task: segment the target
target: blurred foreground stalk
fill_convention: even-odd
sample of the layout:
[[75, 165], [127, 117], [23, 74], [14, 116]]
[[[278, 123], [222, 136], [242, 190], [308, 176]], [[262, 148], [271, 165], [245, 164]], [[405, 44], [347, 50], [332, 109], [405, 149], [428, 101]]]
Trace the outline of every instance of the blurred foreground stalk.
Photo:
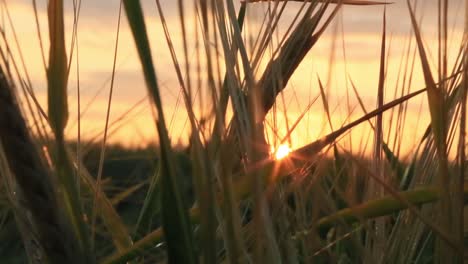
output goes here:
[[[29, 133], [15, 97], [13, 87], [3, 71], [3, 66], [0, 66], [0, 104], [3, 108], [0, 112], [0, 153], [6, 159], [6, 164], [2, 163], [0, 168], [2, 172], [10, 170], [14, 181], [12, 188], [12, 199], [17, 200], [20, 207], [17, 211], [17, 217], [32, 224], [32, 229], [47, 260], [39, 260], [45, 263], [89, 263], [90, 257], [84, 253], [64, 211], [63, 205], [59, 203], [58, 196], [49, 170], [43, 162]], [[31, 241], [23, 241], [27, 244]]]

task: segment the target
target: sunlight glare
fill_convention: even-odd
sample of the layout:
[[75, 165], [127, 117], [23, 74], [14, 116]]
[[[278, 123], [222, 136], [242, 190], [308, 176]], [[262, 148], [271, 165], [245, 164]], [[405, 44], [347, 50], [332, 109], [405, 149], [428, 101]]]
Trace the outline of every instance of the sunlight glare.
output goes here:
[[282, 159], [287, 156], [288, 156], [291, 151], [291, 150], [288, 145], [287, 145], [281, 144], [283, 145], [278, 146], [276, 150], [272, 151], [273, 152], [276, 159], [278, 160]]

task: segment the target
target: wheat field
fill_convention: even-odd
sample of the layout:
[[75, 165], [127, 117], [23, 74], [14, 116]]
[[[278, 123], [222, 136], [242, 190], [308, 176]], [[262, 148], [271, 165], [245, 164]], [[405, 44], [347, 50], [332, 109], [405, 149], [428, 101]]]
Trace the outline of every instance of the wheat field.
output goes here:
[[468, 261], [468, 184], [466, 148], [468, 4], [460, 0], [415, 1], [321, 0], [250, 0], [106, 1], [21, 0], [0, 2], [0, 239], [0, 263], [442, 263], [462, 263]]

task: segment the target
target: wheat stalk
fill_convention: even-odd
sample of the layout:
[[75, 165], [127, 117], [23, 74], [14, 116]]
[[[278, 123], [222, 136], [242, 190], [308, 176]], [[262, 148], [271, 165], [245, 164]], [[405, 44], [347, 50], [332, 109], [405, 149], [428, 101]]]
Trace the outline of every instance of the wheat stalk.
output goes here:
[[0, 67], [0, 105], [4, 108], [0, 112], [0, 143], [6, 158], [7, 164], [16, 182], [21, 204], [30, 212], [33, 226], [31, 229], [35, 231], [39, 244], [43, 249], [48, 263], [87, 263], [87, 256], [80, 252], [80, 248], [67, 220], [60, 207], [52, 180], [50, 172], [41, 159], [33, 140], [27, 129], [26, 124], [16, 101], [12, 83], [7, 78], [2, 67]]

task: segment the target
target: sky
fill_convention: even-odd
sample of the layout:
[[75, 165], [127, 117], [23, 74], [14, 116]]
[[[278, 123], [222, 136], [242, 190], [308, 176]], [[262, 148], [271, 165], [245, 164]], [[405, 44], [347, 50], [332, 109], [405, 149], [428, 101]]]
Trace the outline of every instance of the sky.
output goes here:
[[[270, 114], [267, 118], [271, 125], [276, 118], [277, 136], [269, 129], [268, 137], [272, 145], [287, 134], [287, 127], [291, 127], [310, 103], [314, 102], [305, 116], [292, 133], [290, 142], [293, 148], [302, 146], [363, 115], [352, 89], [351, 79], [369, 112], [373, 110], [376, 104], [382, 25], [384, 6], [345, 6], [293, 75], [282, 97], [278, 97], [276, 115]], [[75, 47], [68, 85], [70, 116], [66, 129], [68, 138], [73, 139], [77, 137], [77, 88], [80, 88], [81, 134], [83, 138], [101, 140], [104, 129], [116, 41], [119, 7], [119, 0], [94, 1], [82, 0], [78, 26], [78, 51]], [[140, 66], [125, 16], [122, 14], [117, 53], [115, 78], [111, 103], [109, 141], [130, 146], [142, 146], [156, 140], [157, 136]], [[2, 2], [0, 9], [3, 26], [15, 60], [19, 63], [23, 57], [26, 69], [20, 67], [23, 78], [29, 78], [40, 103], [46, 110], [46, 80], [36, 22], [31, 0], [10, 0]], [[159, 83], [172, 142], [176, 144], [186, 144], [189, 128], [183, 104], [178, 105], [179, 87], [154, 0], [146, 0], [142, 2]], [[406, 1], [397, 0], [386, 6], [388, 63], [384, 101], [388, 102], [395, 98], [395, 89], [403, 77], [398, 78], [407, 47], [411, 37], [411, 25]], [[423, 95], [412, 100], [408, 107], [405, 127], [400, 135], [403, 152], [410, 151], [429, 123], [429, 115], [426, 106], [427, 97]], [[437, 0], [418, 1], [417, 13], [426, 46], [430, 54], [432, 70], [437, 71]], [[451, 0], [449, 8], [449, 66], [453, 64], [459, 48], [464, 25], [464, 5], [462, 0]], [[160, 0], [178, 58], [183, 60], [182, 45], [179, 16], [176, 1]], [[268, 3], [255, 3], [248, 6], [245, 37], [247, 42], [258, 37], [259, 27], [268, 8]], [[358, 151], [367, 143], [371, 146], [373, 134], [366, 123], [353, 130], [340, 144]], [[48, 53], [47, 0], [37, 0], [39, 26], [46, 59]], [[67, 48], [70, 55], [73, 23], [73, 10], [72, 1], [65, 1], [65, 29]], [[281, 36], [300, 7], [300, 3], [289, 3], [279, 26], [277, 37]], [[332, 118], [332, 129], [327, 121], [321, 99], [313, 100], [320, 95], [318, 77], [325, 84]], [[415, 62], [411, 92], [424, 87], [419, 63]], [[186, 6], [186, 16], [189, 39], [193, 41], [194, 19], [190, 15], [191, 3]], [[391, 143], [395, 134], [395, 125], [385, 122], [385, 138]], [[195, 55], [191, 53], [189, 60], [196, 60]], [[390, 120], [391, 114], [385, 114], [384, 119]], [[13, 34], [17, 36], [17, 46]]]

